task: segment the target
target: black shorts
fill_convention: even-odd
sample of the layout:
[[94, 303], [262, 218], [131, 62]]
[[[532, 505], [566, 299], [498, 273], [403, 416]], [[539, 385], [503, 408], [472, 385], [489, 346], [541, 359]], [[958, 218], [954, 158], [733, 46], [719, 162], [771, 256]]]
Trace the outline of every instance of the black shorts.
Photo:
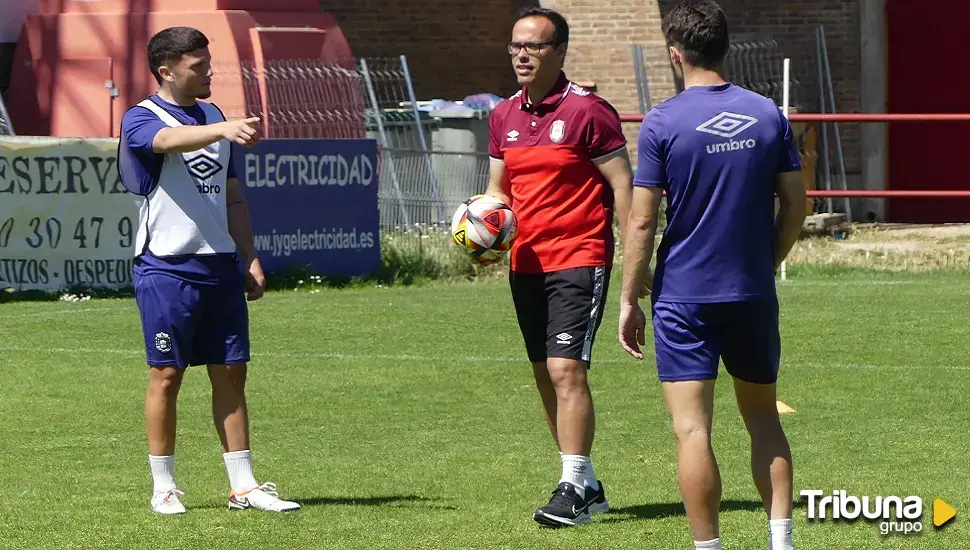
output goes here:
[[573, 359], [589, 362], [596, 332], [602, 320], [608, 293], [610, 268], [599, 266], [577, 268], [540, 274], [510, 272], [510, 287], [518, 321], [530, 363], [544, 362], [549, 357]]

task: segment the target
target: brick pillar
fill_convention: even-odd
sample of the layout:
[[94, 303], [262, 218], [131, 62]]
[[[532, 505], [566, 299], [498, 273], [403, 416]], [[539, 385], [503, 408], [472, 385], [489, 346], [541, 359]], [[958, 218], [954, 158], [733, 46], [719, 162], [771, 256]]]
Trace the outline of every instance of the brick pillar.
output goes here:
[[[592, 82], [596, 84], [596, 93], [611, 102], [621, 114], [638, 114], [639, 107], [631, 46], [638, 44], [643, 46], [651, 102], [655, 105], [676, 94], [676, 87], [661, 29], [661, 13], [657, 1], [613, 3], [602, 0], [542, 0], [541, 6], [557, 10], [565, 16], [570, 25], [571, 35], [565, 70], [572, 81], [579, 83]], [[635, 145], [639, 124], [624, 124], [635, 164]]]
[[[886, 19], [886, 0], [862, 0], [860, 5], [861, 49], [860, 108], [863, 113], [887, 113], [887, 59], [888, 53]], [[862, 188], [869, 190], [885, 190], [887, 181], [887, 159], [888, 137], [886, 124], [862, 124], [860, 130], [861, 137], [862, 173]], [[877, 221], [884, 221], [886, 213], [886, 201], [882, 199], [868, 199], [862, 202], [863, 210], [861, 218], [865, 220], [871, 214]]]

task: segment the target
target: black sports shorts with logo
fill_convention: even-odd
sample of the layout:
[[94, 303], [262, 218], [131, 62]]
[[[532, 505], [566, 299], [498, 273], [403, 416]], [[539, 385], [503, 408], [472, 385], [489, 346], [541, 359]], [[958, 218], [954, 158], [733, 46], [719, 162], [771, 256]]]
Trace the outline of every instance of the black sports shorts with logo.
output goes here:
[[518, 321], [530, 363], [543, 362], [550, 357], [581, 360], [589, 363], [596, 332], [602, 320], [608, 293], [610, 269], [603, 266], [575, 268], [540, 274], [510, 272], [510, 287]]

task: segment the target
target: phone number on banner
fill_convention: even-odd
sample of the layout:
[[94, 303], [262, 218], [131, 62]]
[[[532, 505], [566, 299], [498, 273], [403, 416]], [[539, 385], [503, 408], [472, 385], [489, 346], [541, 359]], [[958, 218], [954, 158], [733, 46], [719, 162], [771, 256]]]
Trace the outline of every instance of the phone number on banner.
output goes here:
[[0, 287], [29, 288], [57, 288], [75, 286], [117, 287], [131, 285], [132, 261], [131, 249], [135, 235], [134, 221], [129, 216], [113, 219], [101, 216], [92, 216], [67, 219], [34, 216], [22, 219], [14, 217], [0, 219]]

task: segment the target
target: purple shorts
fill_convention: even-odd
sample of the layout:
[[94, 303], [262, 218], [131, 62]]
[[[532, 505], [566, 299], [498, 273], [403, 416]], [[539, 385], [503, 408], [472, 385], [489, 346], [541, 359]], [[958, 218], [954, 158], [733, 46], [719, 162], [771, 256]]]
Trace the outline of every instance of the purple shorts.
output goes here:
[[653, 307], [653, 320], [658, 377], [662, 381], [708, 380], [717, 378], [719, 362], [723, 360], [727, 373], [746, 382], [768, 384], [777, 382], [781, 348], [779, 328], [779, 309], [777, 297], [760, 300], [707, 304], [657, 302]]
[[140, 314], [146, 349], [147, 361], [150, 366], [174, 366], [183, 367], [210, 364], [238, 364], [250, 362], [248, 310], [242, 278], [215, 285], [199, 284], [163, 274], [152, 273], [135, 277], [134, 285], [136, 301]]

